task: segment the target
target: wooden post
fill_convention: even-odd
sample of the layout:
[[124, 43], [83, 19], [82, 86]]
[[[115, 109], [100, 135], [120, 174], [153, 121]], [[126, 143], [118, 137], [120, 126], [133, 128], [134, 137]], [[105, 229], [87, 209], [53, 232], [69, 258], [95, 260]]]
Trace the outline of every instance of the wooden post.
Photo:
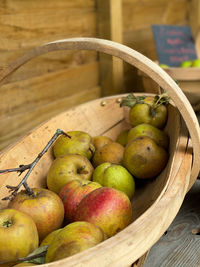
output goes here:
[[[115, 41], [121, 43], [123, 42], [122, 37], [122, 0], [97, 0], [97, 17], [98, 37], [101, 38], [110, 40]], [[100, 66], [100, 83], [102, 90], [102, 96], [122, 93], [124, 92], [123, 87], [124, 83], [123, 82], [123, 61], [115, 57], [103, 54], [99, 54]]]
[[198, 0], [191, 0], [189, 3], [189, 9], [188, 7], [189, 15], [189, 23], [193, 33], [194, 39], [195, 37], [195, 42], [198, 58], [200, 58], [200, 1]]

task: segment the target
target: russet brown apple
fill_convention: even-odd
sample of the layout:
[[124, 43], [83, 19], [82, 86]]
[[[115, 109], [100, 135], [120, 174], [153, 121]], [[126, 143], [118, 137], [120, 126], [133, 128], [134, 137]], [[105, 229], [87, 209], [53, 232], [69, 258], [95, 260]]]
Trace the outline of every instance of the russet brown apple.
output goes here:
[[99, 149], [95, 151], [92, 161], [93, 162], [93, 166], [96, 167], [101, 164], [105, 162], [111, 162], [109, 163], [119, 164], [122, 162], [124, 150], [124, 147], [120, 144], [116, 142], [112, 142], [105, 145]]
[[108, 237], [110, 237], [116, 234], [127, 226], [132, 222], [132, 206], [130, 201], [127, 195], [120, 191], [113, 188], [101, 187], [91, 192], [86, 196], [82, 200], [78, 206], [75, 213], [75, 221], [86, 221], [94, 224], [100, 227]]
[[96, 136], [92, 137], [92, 141], [95, 148], [95, 150], [97, 150], [104, 146], [105, 145], [114, 141], [110, 138], [106, 136], [100, 135], [98, 136]]
[[9, 202], [9, 207], [20, 211], [27, 214], [32, 217], [32, 218], [36, 224], [38, 231], [40, 240], [42, 240], [51, 232], [61, 227], [64, 217], [64, 207], [62, 202], [58, 195], [51, 191], [46, 189], [40, 188], [32, 188], [35, 196], [31, 196], [27, 194], [25, 190], [20, 191], [10, 203]]

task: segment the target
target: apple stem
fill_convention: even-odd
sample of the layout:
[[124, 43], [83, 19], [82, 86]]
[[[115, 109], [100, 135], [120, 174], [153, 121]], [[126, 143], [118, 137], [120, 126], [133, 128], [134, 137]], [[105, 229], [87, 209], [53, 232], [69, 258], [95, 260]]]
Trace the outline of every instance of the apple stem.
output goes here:
[[2, 227], [7, 228], [11, 226], [12, 224], [12, 220], [11, 219], [6, 221], [5, 220], [2, 224]]
[[0, 170], [0, 174], [4, 173], [15, 172], [19, 172], [19, 176], [20, 175], [26, 170], [28, 170], [26, 174], [19, 184], [17, 186], [13, 186], [7, 185], [6, 186], [12, 193], [8, 196], [2, 199], [3, 200], [8, 200], [12, 201], [16, 195], [20, 187], [23, 185], [26, 190], [27, 194], [34, 196], [34, 193], [32, 189], [28, 186], [27, 181], [28, 178], [30, 174], [38, 162], [41, 158], [48, 150], [54, 142], [58, 137], [58, 136], [63, 135], [67, 136], [68, 138], [72, 138], [68, 134], [63, 131], [59, 129], [57, 129], [56, 132], [48, 142], [46, 146], [44, 148], [38, 155], [35, 159], [31, 164], [23, 165], [19, 165], [19, 167], [10, 169]]

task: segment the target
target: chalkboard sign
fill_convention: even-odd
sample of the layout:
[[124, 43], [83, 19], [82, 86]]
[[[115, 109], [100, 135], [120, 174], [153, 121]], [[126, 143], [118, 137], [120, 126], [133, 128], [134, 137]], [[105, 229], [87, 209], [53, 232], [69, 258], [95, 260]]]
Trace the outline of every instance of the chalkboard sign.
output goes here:
[[186, 26], [159, 25], [152, 25], [152, 27], [158, 58], [160, 64], [165, 64], [171, 67], [176, 67], [180, 66], [181, 62], [189, 60], [193, 60], [197, 58], [197, 55], [195, 47], [194, 41], [190, 27]]

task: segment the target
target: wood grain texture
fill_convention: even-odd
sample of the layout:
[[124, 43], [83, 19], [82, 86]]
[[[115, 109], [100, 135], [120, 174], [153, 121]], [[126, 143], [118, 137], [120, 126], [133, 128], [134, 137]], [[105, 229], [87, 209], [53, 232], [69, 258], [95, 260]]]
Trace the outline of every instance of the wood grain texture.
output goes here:
[[[97, 0], [97, 21], [98, 21], [97, 25], [98, 37], [101, 38], [111, 40], [119, 43], [123, 43], [122, 36], [122, 0]], [[102, 90], [102, 96], [118, 94], [125, 92], [124, 87], [124, 83], [123, 62], [121, 59], [104, 54], [99, 54], [100, 74], [100, 83]]]
[[[37, 58], [22, 67], [6, 80], [6, 85], [0, 89], [0, 98], [6, 100], [1, 102], [0, 113], [0, 122], [3, 128], [0, 134], [1, 149], [6, 146], [21, 134], [23, 134], [37, 123], [41, 121], [38, 117], [45, 119], [49, 118], [52, 114], [56, 114], [62, 110], [57, 103], [65, 100], [66, 108], [72, 106], [67, 103], [79, 104], [83, 102], [99, 96], [94, 88], [99, 88], [98, 62], [97, 53], [93, 51], [77, 51], [56, 51]], [[0, 2], [0, 69], [3, 69], [18, 57], [32, 48], [47, 42], [62, 38], [77, 36], [96, 36], [96, 6], [94, 0], [77, 0], [73, 1], [57, 0], [40, 0], [5, 0]], [[30, 117], [27, 124], [28, 113]], [[92, 93], [89, 95], [89, 87]], [[79, 99], [82, 94], [82, 101]], [[49, 106], [49, 110], [45, 107]], [[50, 107], [55, 110], [50, 110]], [[39, 112], [46, 112], [49, 114]]]
[[36, 77], [26, 80], [19, 81], [7, 84], [1, 87], [1, 93], [4, 101], [2, 103], [0, 109], [0, 114], [6, 116], [10, 116], [14, 113], [17, 114], [35, 108], [39, 106], [44, 105], [52, 101], [55, 101], [64, 97], [69, 97], [77, 93], [77, 94], [82, 90], [87, 90], [94, 87], [98, 85], [98, 62], [93, 62], [91, 63], [82, 65], [77, 67], [64, 69], [45, 74], [40, 77]]
[[40, 105], [33, 108], [25, 111], [21, 113], [16, 114], [12, 116], [5, 116], [0, 119], [0, 122], [2, 126], [0, 132], [0, 149], [6, 148], [9, 144], [13, 143], [22, 136], [29, 131], [44, 121], [61, 112], [65, 111], [67, 108], [75, 106], [80, 104], [100, 97], [101, 93], [101, 88], [99, 87], [92, 88], [81, 90], [79, 92], [63, 98], [52, 101], [49, 103]]
[[186, 196], [182, 206], [179, 212], [175, 218], [171, 225], [165, 233], [157, 243], [153, 246], [148, 255], [145, 262], [144, 267], [156, 266], [163, 267], [186, 267], [190, 266], [192, 267], [196, 267], [200, 266], [200, 215], [199, 217], [200, 211], [199, 203], [200, 199], [200, 182], [198, 179], [194, 185], [191, 189]]

